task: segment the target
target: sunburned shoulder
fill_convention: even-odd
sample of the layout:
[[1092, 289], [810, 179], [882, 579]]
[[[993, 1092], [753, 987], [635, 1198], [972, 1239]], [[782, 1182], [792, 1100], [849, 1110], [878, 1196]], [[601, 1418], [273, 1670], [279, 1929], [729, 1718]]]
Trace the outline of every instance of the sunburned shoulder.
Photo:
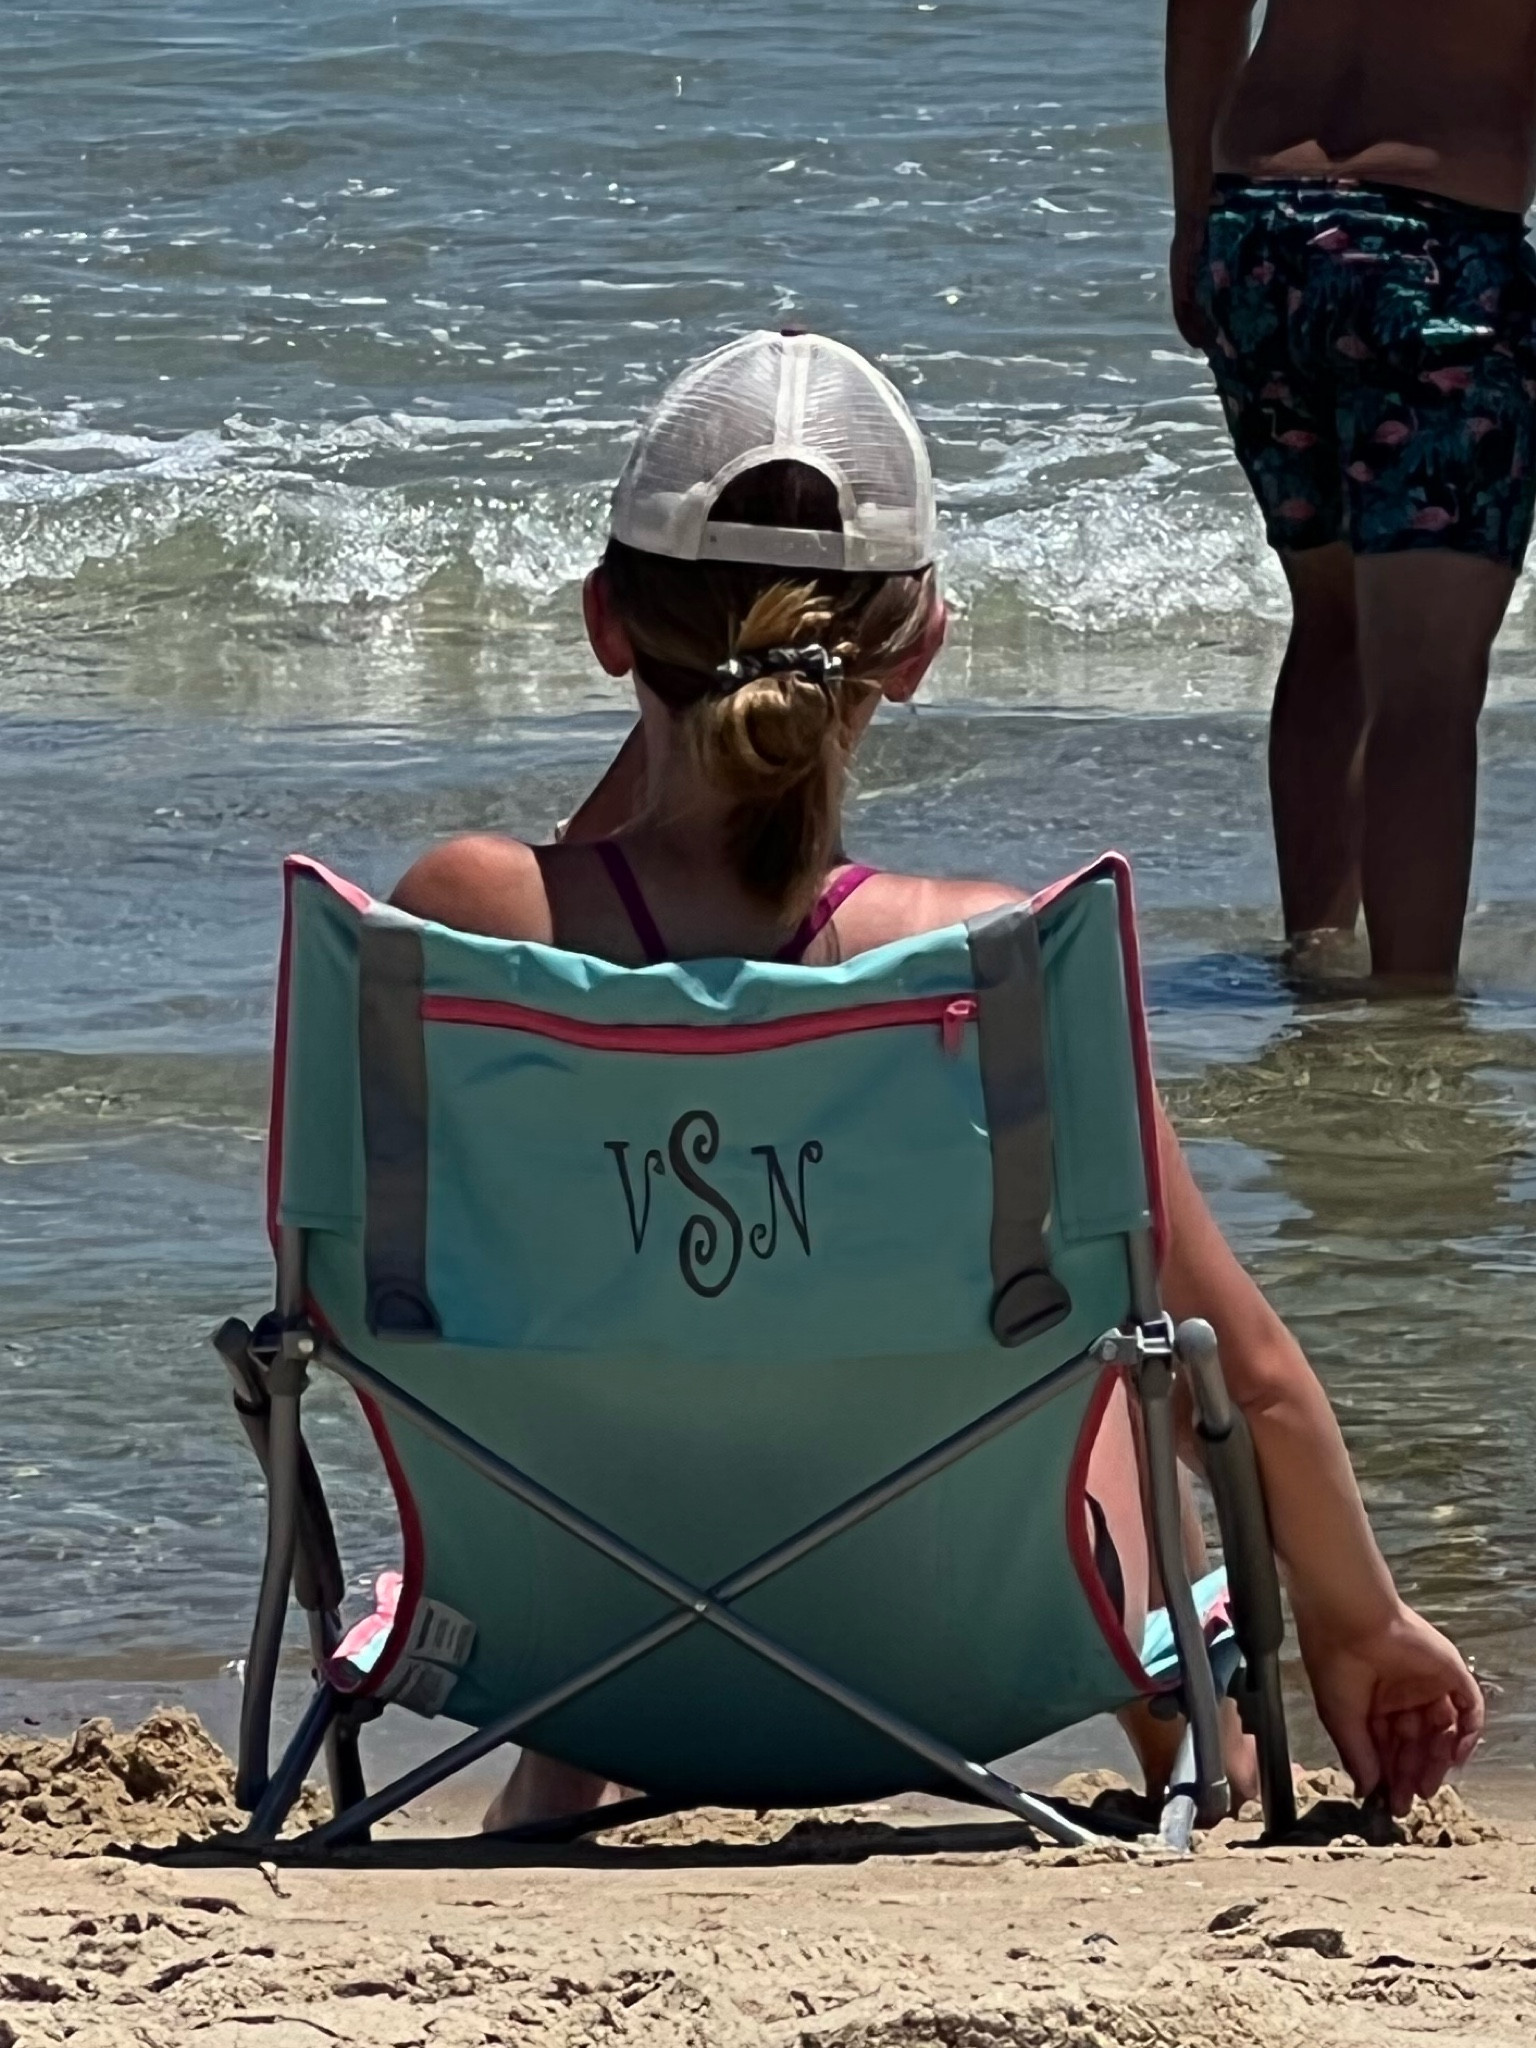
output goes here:
[[469, 834], [436, 845], [418, 858], [392, 892], [391, 903], [408, 913], [462, 930], [497, 937], [549, 940], [549, 912], [535, 849], [522, 841], [494, 834]]

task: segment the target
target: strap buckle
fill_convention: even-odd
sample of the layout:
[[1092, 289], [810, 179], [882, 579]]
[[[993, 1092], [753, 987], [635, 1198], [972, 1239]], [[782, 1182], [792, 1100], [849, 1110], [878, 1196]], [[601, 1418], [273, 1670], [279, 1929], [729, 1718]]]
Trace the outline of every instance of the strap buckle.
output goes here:
[[1105, 1366], [1116, 1366], [1138, 1372], [1148, 1364], [1161, 1363], [1171, 1367], [1176, 1356], [1175, 1333], [1171, 1316], [1165, 1313], [1148, 1321], [1135, 1324], [1131, 1329], [1119, 1329], [1106, 1333], [1091, 1347], [1092, 1355]]

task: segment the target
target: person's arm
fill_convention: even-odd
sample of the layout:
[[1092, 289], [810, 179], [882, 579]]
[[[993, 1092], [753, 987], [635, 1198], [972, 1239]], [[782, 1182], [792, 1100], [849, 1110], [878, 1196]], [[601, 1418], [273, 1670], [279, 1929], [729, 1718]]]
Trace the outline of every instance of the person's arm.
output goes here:
[[1248, 1421], [1261, 1470], [1275, 1545], [1319, 1713], [1363, 1796], [1385, 1785], [1398, 1812], [1417, 1794], [1428, 1796], [1475, 1748], [1483, 1722], [1482, 1693], [1454, 1646], [1402, 1602], [1376, 1543], [1333, 1410], [1298, 1344], [1229, 1248], [1196, 1185], [1166, 1117], [1160, 1121], [1160, 1157], [1168, 1206], [1169, 1241], [1162, 1274], [1165, 1305], [1175, 1320], [1201, 1315], [1215, 1327], [1229, 1390]]
[[568, 821], [563, 824], [558, 835], [563, 842], [589, 842], [611, 836], [633, 820], [642, 808], [646, 783], [646, 754], [643, 725], [636, 723], [607, 769]]
[[1182, 336], [1195, 347], [1204, 346], [1205, 326], [1195, 298], [1195, 269], [1210, 204], [1213, 173], [1213, 141], [1217, 120], [1247, 58], [1253, 0], [1168, 0], [1165, 71], [1167, 118], [1172, 161], [1176, 225], [1169, 262], [1174, 318]]

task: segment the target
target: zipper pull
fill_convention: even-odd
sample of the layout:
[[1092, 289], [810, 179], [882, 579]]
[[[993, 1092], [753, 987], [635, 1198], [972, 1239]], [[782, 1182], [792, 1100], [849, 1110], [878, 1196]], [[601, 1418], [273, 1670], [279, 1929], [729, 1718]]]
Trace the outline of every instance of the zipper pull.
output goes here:
[[978, 1011], [977, 1000], [973, 997], [961, 997], [949, 1003], [943, 1013], [941, 1024], [942, 1047], [946, 1057], [958, 1057], [963, 1049], [966, 1027], [975, 1021]]

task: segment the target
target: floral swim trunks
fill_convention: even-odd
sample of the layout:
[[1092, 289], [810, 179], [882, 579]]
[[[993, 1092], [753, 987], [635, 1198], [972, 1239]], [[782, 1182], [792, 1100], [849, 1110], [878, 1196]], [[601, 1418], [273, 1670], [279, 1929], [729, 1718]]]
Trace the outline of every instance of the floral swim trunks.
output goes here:
[[1530, 539], [1536, 495], [1536, 260], [1519, 217], [1394, 187], [1222, 178], [1218, 181], [1196, 290], [1212, 334], [1208, 350], [1237, 454], [1260, 503], [1270, 543], [1280, 550], [1302, 550], [1344, 540], [1359, 554], [1428, 547], [1457, 550], [1519, 567]]

